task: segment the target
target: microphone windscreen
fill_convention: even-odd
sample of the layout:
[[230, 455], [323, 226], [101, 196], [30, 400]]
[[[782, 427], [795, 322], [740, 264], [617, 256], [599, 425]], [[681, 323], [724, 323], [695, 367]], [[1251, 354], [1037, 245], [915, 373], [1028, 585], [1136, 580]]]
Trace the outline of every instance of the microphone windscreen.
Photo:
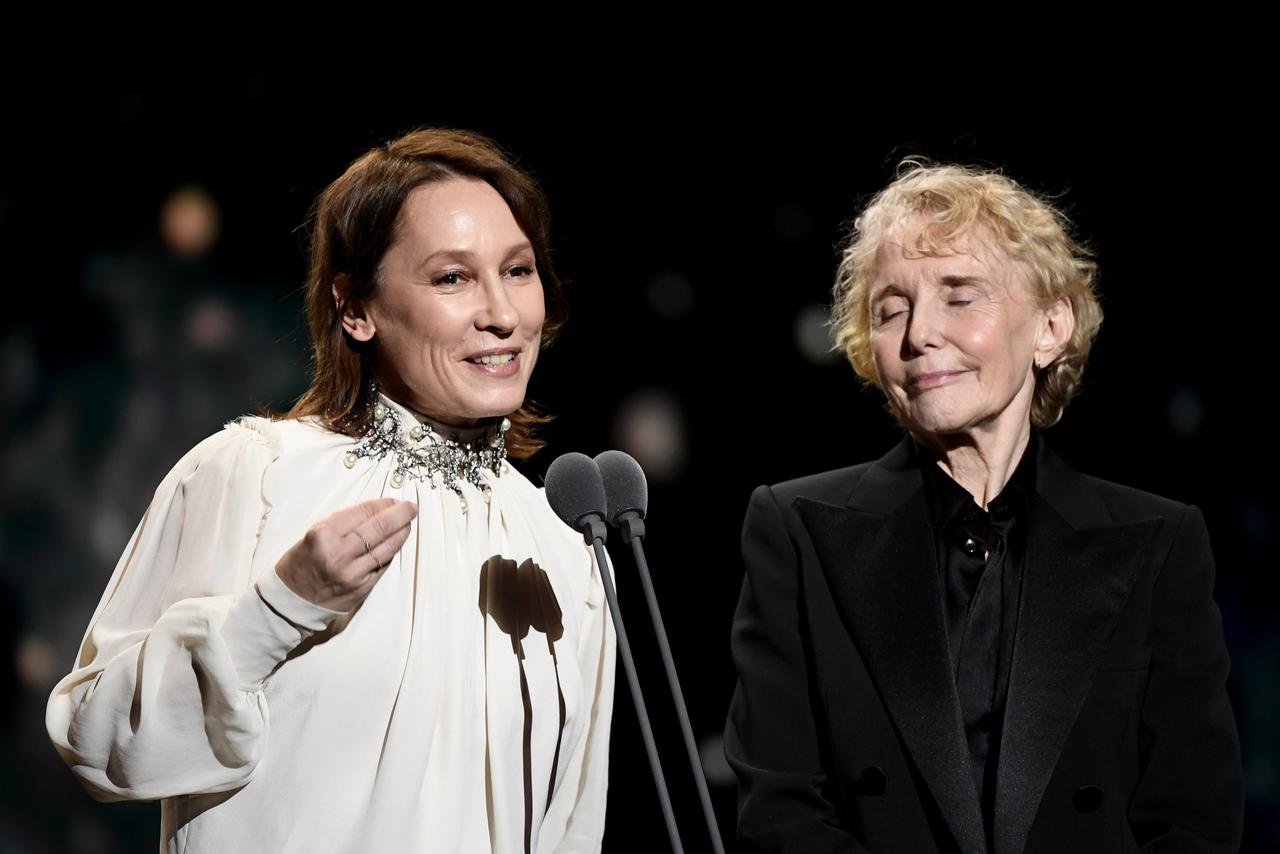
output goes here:
[[551, 463], [545, 477], [545, 491], [547, 499], [555, 513], [575, 530], [581, 530], [580, 521], [591, 514], [599, 514], [603, 519], [607, 503], [600, 472], [594, 460], [581, 453], [571, 452], [559, 457]]
[[636, 511], [643, 519], [647, 511], [647, 480], [640, 464], [627, 453], [617, 450], [609, 450], [596, 455], [595, 462], [601, 475], [607, 502], [608, 520], [616, 525], [620, 516], [629, 511]]

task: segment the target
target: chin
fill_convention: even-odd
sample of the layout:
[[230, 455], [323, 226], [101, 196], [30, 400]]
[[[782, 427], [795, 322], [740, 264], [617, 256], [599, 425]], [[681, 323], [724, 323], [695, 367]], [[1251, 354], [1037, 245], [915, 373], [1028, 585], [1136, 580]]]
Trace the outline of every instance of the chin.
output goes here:
[[968, 432], [973, 425], [972, 419], [961, 414], [955, 413], [946, 413], [928, 412], [926, 413], [911, 413], [907, 418], [899, 420], [912, 432], [937, 436], [958, 434]]
[[526, 384], [509, 383], [504, 387], [472, 388], [459, 396], [459, 403], [464, 404], [467, 411], [474, 418], [498, 417], [507, 415], [521, 407], [525, 401]]
[[948, 395], [941, 389], [917, 397], [900, 408], [898, 420], [912, 432], [918, 431], [925, 434], [942, 435], [968, 432], [980, 419], [981, 411], [962, 395]]
[[474, 406], [470, 407], [471, 417], [478, 420], [483, 419], [505, 417], [518, 410], [523, 404], [523, 398], [516, 400], [500, 400], [477, 401]]

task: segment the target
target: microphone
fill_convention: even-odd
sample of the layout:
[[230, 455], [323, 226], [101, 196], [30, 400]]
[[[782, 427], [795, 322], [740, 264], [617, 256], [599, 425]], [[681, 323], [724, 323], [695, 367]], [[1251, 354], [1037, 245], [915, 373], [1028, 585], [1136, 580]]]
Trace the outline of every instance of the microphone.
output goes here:
[[619, 528], [625, 543], [631, 543], [635, 537], [644, 537], [644, 520], [647, 510], [648, 494], [647, 481], [642, 468], [634, 458], [622, 451], [610, 450], [596, 455], [595, 462], [601, 474], [606, 500], [608, 522]]
[[582, 532], [587, 545], [592, 545], [597, 538], [603, 543], [607, 538], [607, 529], [603, 523], [607, 502], [605, 490], [597, 463], [583, 453], [571, 452], [562, 455], [552, 462], [545, 476], [545, 494], [553, 510], [561, 520], [575, 530]]
[[651, 619], [691, 769], [694, 776], [704, 817], [715, 854], [724, 854], [723, 846], [676, 670], [648, 568], [643, 546], [648, 497], [647, 481], [642, 468], [634, 458], [622, 451], [612, 450], [600, 453], [595, 459], [603, 484], [609, 522], [619, 528], [624, 541], [631, 545], [645, 598], [651, 614]]
[[595, 461], [581, 453], [571, 452], [558, 457], [549, 467], [544, 481], [546, 497], [556, 515], [572, 528], [582, 533], [586, 543], [594, 549], [596, 562], [615, 629], [617, 642], [667, 829], [673, 854], [684, 854], [655, 742], [618, 603], [604, 547], [607, 531], [605, 520], [607, 500], [600, 470]]

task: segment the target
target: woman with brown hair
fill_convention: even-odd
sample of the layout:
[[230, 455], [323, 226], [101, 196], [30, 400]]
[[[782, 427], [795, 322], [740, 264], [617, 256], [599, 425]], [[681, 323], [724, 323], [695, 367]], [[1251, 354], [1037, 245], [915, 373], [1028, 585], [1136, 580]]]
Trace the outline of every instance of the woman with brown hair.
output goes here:
[[359, 158], [316, 201], [306, 300], [316, 368], [311, 387], [287, 416], [241, 418], [190, 451], [160, 485], [93, 615], [74, 669], [51, 693], [46, 724], [59, 754], [98, 799], [162, 799], [162, 845], [171, 851], [596, 851], [603, 835], [614, 643], [591, 550], [552, 513], [542, 493], [506, 462], [537, 451], [536, 416], [523, 403], [537, 355], [562, 326], [566, 307], [549, 258], [546, 200], [534, 182], [486, 138], [465, 132], [428, 129], [412, 132]]

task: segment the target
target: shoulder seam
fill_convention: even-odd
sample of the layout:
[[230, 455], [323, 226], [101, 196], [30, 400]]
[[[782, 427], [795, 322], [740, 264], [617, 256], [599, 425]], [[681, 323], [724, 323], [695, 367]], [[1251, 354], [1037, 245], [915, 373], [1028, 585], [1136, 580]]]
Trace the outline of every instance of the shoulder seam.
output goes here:
[[235, 433], [240, 432], [267, 450], [278, 452], [279, 437], [274, 428], [274, 422], [270, 419], [253, 415], [244, 415], [227, 422], [224, 426], [224, 430]]

